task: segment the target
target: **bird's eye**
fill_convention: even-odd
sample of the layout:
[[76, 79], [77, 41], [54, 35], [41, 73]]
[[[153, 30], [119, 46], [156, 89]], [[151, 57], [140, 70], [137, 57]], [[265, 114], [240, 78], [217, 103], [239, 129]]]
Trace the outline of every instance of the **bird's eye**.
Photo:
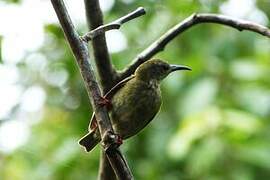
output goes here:
[[167, 71], [169, 68], [168, 66], [163, 66], [163, 70]]

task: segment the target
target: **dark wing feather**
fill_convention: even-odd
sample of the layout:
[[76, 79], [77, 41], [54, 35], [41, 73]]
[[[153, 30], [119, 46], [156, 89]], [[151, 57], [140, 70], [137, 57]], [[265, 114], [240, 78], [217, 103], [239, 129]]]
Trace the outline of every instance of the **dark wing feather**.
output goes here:
[[[135, 75], [131, 75], [133, 76], [130, 76], [124, 79], [118, 83], [104, 95], [104, 98], [108, 99], [106, 100], [111, 100], [118, 90], [119, 90], [129, 81], [135, 77]], [[90, 121], [89, 127], [89, 131], [91, 131], [91, 130], [96, 128], [97, 126], [96, 118], [95, 117], [95, 113], [93, 113], [93, 114]]]
[[111, 89], [105, 94], [104, 98], [105, 98], [109, 100], [113, 99], [112, 98], [115, 94], [119, 90], [129, 81], [135, 77], [133, 74], [132, 76], [130, 76], [124, 79], [118, 83]]

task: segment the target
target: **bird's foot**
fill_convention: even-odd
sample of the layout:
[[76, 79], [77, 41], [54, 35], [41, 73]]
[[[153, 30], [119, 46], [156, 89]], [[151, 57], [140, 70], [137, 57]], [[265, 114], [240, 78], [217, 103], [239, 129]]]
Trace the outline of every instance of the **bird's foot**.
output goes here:
[[119, 134], [115, 134], [112, 132], [111, 131], [107, 131], [104, 135], [102, 144], [105, 148], [105, 152], [106, 151], [112, 148], [115, 149], [113, 148], [118, 148], [123, 142], [122, 138]]
[[123, 144], [123, 140], [121, 136], [118, 134], [116, 134], [116, 145], [117, 143], [119, 147], [121, 144]]
[[111, 101], [104, 97], [101, 97], [98, 103], [99, 105], [104, 106], [109, 109], [111, 109], [112, 106]]

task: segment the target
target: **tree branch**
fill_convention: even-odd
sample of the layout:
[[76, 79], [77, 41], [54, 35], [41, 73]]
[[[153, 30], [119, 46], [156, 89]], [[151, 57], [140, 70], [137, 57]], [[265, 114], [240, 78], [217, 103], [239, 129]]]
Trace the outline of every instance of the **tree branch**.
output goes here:
[[92, 66], [89, 63], [89, 53], [86, 45], [80, 38], [74, 27], [72, 22], [69, 16], [63, 1], [61, 0], [50, 0], [53, 6], [61, 25], [67, 39], [75, 57], [88, 92], [92, 107], [95, 112], [98, 125], [102, 138], [103, 147], [110, 162], [118, 179], [132, 179], [132, 176], [128, 166], [127, 165], [124, 158], [116, 145], [117, 138], [113, 131], [113, 129], [109, 119], [108, 113], [105, 107], [100, 104], [102, 99], [101, 95], [101, 91], [96, 80]]
[[227, 16], [215, 14], [194, 14], [192, 15], [170, 29], [157, 40], [153, 43], [136, 57], [131, 64], [131, 65], [121, 72], [119, 78], [120, 80], [125, 78], [129, 76], [134, 73], [134, 72], [139, 65], [148, 60], [156, 54], [161, 51], [164, 50], [166, 45], [176, 37], [182, 33], [195, 25], [205, 23], [213, 23], [225, 25], [234, 28], [238, 29], [239, 31], [246, 30], [255, 32], [262, 35], [270, 38], [270, 29], [261, 25], [248, 21], [241, 20], [232, 18]]
[[[116, 82], [117, 77], [118, 75], [111, 62], [106, 42], [105, 35], [106, 34], [102, 33], [91, 41], [93, 48], [95, 61], [100, 79], [103, 91], [103, 94], [108, 91], [113, 87]], [[87, 22], [89, 27], [89, 31], [97, 28], [102, 25], [103, 25], [103, 15], [100, 8], [99, 1], [100, 0], [84, 0], [86, 13]], [[102, 165], [102, 163], [108, 163], [109, 161], [110, 160], [106, 160], [106, 156], [101, 156], [100, 159], [100, 166], [99, 175], [99, 179], [102, 180], [107, 180], [106, 177], [110, 177], [115, 178], [115, 174], [110, 172], [113, 172], [112, 168], [110, 164]]]
[[[93, 48], [95, 60], [103, 91], [103, 94], [108, 91], [113, 87], [116, 82], [117, 77], [118, 75], [111, 62], [106, 42], [105, 35], [106, 34], [102, 33], [91, 41]], [[89, 27], [89, 31], [97, 28], [102, 25], [103, 25], [103, 15], [100, 8], [99, 1], [100, 0], [84, 0], [86, 13], [87, 22]], [[108, 165], [109, 160], [107, 160], [106, 156], [101, 156], [100, 159], [100, 166], [99, 175], [99, 179], [102, 180], [107, 180], [106, 177], [112, 177], [112, 179], [115, 179], [115, 174], [111, 172], [113, 172], [112, 168], [109, 163]], [[106, 164], [102, 165], [104, 164], [102, 163], [108, 163]]]
[[[108, 90], [112, 88], [115, 83], [117, 75], [116, 71], [111, 62], [106, 42], [105, 35], [106, 34], [102, 33], [97, 36], [91, 41], [93, 48], [93, 52], [96, 65], [102, 87], [103, 92], [107, 92]], [[87, 21], [89, 27], [89, 31], [97, 28], [103, 25], [103, 17], [98, 0], [84, 0], [85, 4], [86, 13]]]
[[114, 172], [107, 157], [106, 158], [106, 153], [105, 155], [104, 151], [101, 151], [100, 158], [99, 167], [98, 178], [96, 179], [101, 180], [116, 180], [116, 177]]
[[87, 42], [90, 41], [97, 36], [106, 32], [107, 31], [115, 29], [120, 29], [121, 26], [125, 23], [136, 18], [141, 16], [145, 14], [145, 11], [143, 7], [140, 7], [138, 8], [132, 12], [110, 23], [105, 25], [102, 25], [95, 29], [87, 33], [81, 37], [83, 40]]

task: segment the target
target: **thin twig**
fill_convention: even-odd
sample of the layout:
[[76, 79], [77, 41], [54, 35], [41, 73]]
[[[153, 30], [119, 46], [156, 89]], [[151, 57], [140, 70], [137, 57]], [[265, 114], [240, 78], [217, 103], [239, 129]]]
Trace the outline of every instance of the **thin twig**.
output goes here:
[[213, 23], [220, 24], [232, 27], [238, 29], [239, 31], [246, 30], [255, 32], [270, 38], [270, 29], [264, 26], [248, 21], [241, 20], [237, 19], [227, 16], [215, 14], [194, 14], [192, 15], [170, 29], [157, 40], [153, 43], [136, 57], [130, 65], [120, 74], [119, 78], [120, 80], [125, 78], [129, 76], [134, 73], [134, 72], [139, 65], [148, 60], [156, 54], [161, 51], [164, 50], [166, 45], [176, 37], [182, 33], [183, 32], [197, 24], [208, 23]]
[[112, 22], [111, 23], [100, 26], [97, 28], [87, 33], [81, 37], [82, 39], [83, 40], [87, 42], [91, 40], [95, 37], [101, 34], [106, 32], [107, 31], [115, 29], [120, 29], [120, 28], [123, 24], [127, 22], [143, 15], [146, 13], [143, 7], [140, 7], [138, 8], [132, 12]]
[[73, 52], [75, 56], [88, 93], [93, 109], [95, 112], [99, 130], [102, 136], [102, 143], [104, 143], [104, 149], [117, 177], [122, 180], [127, 179], [132, 179], [132, 176], [123, 156], [117, 146], [113, 143], [117, 141], [116, 136], [113, 131], [113, 130], [106, 108], [100, 104], [102, 99], [101, 95], [101, 91], [96, 80], [92, 66], [89, 63], [89, 53], [86, 44], [80, 38], [74, 27], [64, 4], [63, 0], [50, 0], [53, 6], [61, 25], [66, 37]]

